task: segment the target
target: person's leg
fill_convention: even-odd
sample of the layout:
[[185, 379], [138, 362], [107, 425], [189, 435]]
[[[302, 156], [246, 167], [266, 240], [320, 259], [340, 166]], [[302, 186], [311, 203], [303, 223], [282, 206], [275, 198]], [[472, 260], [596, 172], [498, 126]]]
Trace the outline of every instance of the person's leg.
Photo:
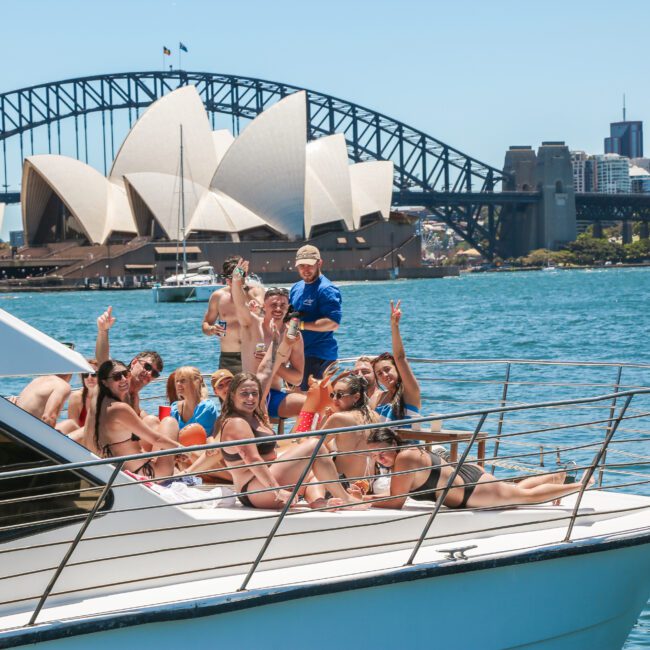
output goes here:
[[[157, 457], [154, 464], [155, 477], [168, 476], [172, 476], [174, 472], [174, 467], [175, 459], [174, 455], [167, 455], [169, 456]], [[173, 417], [166, 417], [154, 427], [158, 432], [174, 440], [178, 440], [179, 430], [178, 423]], [[165, 447], [154, 445], [151, 451], [158, 451]]]
[[285, 397], [280, 403], [277, 410], [279, 417], [284, 418], [289, 418], [296, 417], [301, 411], [306, 399], [306, 395], [301, 393], [284, 393]]
[[303, 378], [300, 387], [301, 391], [306, 391], [308, 388], [308, 381], [310, 376], [312, 376], [316, 379], [322, 379], [324, 371], [332, 362], [332, 360], [325, 360], [321, 358], [310, 356], [305, 356], [305, 362]]
[[[568, 484], [546, 483], [527, 488], [516, 484], [501, 482], [497, 482], [494, 476], [490, 474], [484, 474], [481, 478], [468, 502], [468, 507], [479, 507], [502, 506], [525, 504], [538, 504], [558, 499], [581, 490], [582, 482]], [[594, 482], [592, 477], [589, 484]]]
[[[310, 439], [303, 442], [286, 451], [281, 458], [283, 462], [272, 465], [269, 469], [280, 486], [286, 486], [286, 490], [292, 490], [309, 460], [318, 442], [317, 439]], [[332, 494], [342, 502], [347, 503], [356, 502], [339, 483], [337, 471], [331, 458], [324, 455], [329, 451], [321, 447], [313, 465], [313, 473], [318, 481], [336, 481], [323, 486]], [[275, 500], [275, 492], [267, 492], [259, 494], [249, 494], [253, 491], [263, 489], [261, 484], [256, 477], [248, 485], [248, 497], [256, 508], [278, 509], [283, 505]]]
[[566, 476], [566, 471], [561, 471], [556, 473], [529, 477], [516, 483], [519, 487], [526, 488], [531, 488], [545, 484], [563, 484]]
[[66, 419], [56, 424], [55, 429], [63, 434], [68, 435], [76, 431], [79, 427], [78, 423], [72, 419]]

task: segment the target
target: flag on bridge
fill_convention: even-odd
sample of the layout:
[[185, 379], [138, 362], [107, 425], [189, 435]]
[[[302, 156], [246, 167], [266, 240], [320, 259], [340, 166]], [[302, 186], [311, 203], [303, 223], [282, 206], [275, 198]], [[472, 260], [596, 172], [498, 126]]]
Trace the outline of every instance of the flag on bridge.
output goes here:
[[188, 50], [186, 46], [181, 42], [179, 42], [179, 47], [180, 51], [187, 52], [188, 52]]
[[163, 46], [163, 54], [168, 56], [171, 55], [171, 50], [169, 49], [165, 46]]

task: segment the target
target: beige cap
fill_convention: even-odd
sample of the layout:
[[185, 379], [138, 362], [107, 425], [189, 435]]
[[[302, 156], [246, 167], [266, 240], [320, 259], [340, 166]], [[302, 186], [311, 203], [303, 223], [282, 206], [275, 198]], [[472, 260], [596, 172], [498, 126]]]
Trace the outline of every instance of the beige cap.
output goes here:
[[307, 264], [312, 265], [316, 263], [321, 260], [320, 252], [318, 248], [312, 245], [306, 245], [297, 250], [295, 261], [296, 265], [301, 264]]
[[211, 375], [211, 383], [214, 389], [216, 387], [225, 379], [234, 377], [233, 373], [229, 370], [225, 369], [220, 369], [216, 371]]

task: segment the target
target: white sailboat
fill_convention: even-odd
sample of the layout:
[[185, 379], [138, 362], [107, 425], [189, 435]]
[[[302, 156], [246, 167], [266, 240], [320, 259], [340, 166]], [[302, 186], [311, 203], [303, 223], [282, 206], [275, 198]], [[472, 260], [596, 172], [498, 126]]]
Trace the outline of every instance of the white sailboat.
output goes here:
[[[152, 287], [154, 302], [172, 302], [207, 301], [213, 291], [225, 286], [218, 282], [218, 277], [213, 268], [208, 262], [187, 263], [184, 185], [183, 128], [180, 124], [180, 171], [179, 224], [180, 228], [179, 237], [182, 248], [182, 256], [179, 256], [179, 248], [177, 243], [176, 268], [176, 273], [165, 279], [162, 284], [158, 283]], [[179, 269], [179, 260], [182, 265], [182, 273]]]

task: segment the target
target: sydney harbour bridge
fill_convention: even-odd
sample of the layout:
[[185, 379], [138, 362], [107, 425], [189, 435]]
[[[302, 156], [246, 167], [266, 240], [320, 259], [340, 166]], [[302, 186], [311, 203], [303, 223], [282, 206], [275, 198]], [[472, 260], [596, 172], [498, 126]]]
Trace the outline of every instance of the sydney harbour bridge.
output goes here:
[[[345, 134], [350, 161], [391, 160], [394, 164], [394, 204], [424, 206], [489, 259], [497, 255], [510, 256], [514, 253], [513, 233], [522, 229], [539, 228], [533, 224], [547, 212], [541, 204], [549, 200], [540, 187], [520, 183], [511, 170], [502, 170], [480, 161], [432, 136], [381, 113], [329, 95], [287, 84], [239, 76], [211, 73], [172, 70], [99, 75], [47, 83], [0, 94], [0, 202], [17, 203], [20, 199], [19, 187], [23, 158], [35, 153], [54, 153], [70, 155], [106, 171], [116, 153], [115, 146], [145, 108], [168, 92], [189, 84], [196, 86], [214, 127], [216, 115], [228, 116], [234, 136], [247, 123], [278, 100], [301, 89], [307, 91], [308, 139], [337, 133]], [[576, 218], [598, 224], [604, 221], [643, 222], [642, 232], [646, 237], [650, 220], [650, 196], [575, 194]], [[523, 235], [525, 240], [535, 241], [535, 236]], [[531, 211], [540, 213], [531, 220]]]

